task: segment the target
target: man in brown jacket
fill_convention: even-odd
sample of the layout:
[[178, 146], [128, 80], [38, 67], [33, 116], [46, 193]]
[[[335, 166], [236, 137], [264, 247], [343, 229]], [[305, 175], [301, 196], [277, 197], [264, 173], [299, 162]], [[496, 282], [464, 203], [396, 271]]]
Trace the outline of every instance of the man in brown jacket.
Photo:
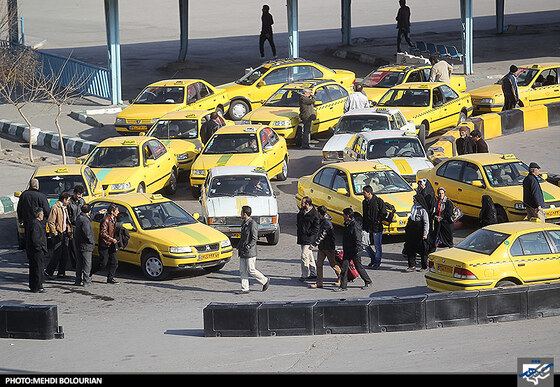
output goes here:
[[316, 117], [314, 110], [314, 104], [316, 100], [315, 96], [312, 93], [312, 89], [306, 88], [300, 96], [299, 100], [300, 112], [300, 120], [303, 125], [301, 145], [301, 148], [307, 149], [310, 148], [310, 138], [312, 122]]
[[51, 237], [53, 248], [53, 253], [45, 272], [46, 278], [53, 279], [54, 271], [58, 268], [58, 278], [64, 278], [66, 265], [69, 257], [69, 249], [70, 243], [73, 233], [71, 222], [67, 207], [70, 200], [70, 194], [66, 192], [60, 194], [59, 199], [51, 208], [47, 223]]
[[101, 221], [98, 244], [98, 250], [101, 262], [100, 263], [100, 269], [107, 269], [107, 283], [114, 284], [119, 283], [114, 278], [118, 264], [118, 260], [116, 256], [117, 250], [117, 240], [115, 237], [115, 232], [117, 217], [119, 210], [116, 204], [110, 204], [104, 217]]

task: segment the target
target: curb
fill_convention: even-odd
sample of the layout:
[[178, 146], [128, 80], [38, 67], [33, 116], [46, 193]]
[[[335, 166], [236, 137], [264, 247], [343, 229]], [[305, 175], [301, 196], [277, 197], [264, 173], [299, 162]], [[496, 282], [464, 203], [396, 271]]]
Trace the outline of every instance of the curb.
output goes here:
[[102, 127], [105, 125], [92, 117], [90, 117], [91, 115], [108, 114], [112, 114], [121, 112], [125, 108], [121, 107], [113, 107], [115, 108], [95, 109], [91, 109], [83, 111], [79, 111], [77, 112], [73, 111], [68, 114], [68, 116], [74, 119], [79, 121], [90, 125], [96, 127]]
[[6, 214], [11, 213], [16, 211], [17, 207], [18, 200], [19, 199], [12, 195], [8, 196], [0, 197], [0, 214]]

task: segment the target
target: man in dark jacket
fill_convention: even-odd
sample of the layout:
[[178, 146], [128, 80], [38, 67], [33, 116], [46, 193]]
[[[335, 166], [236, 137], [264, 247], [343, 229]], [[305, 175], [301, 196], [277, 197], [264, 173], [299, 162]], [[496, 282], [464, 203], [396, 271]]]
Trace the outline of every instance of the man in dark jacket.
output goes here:
[[101, 270], [107, 268], [107, 283], [112, 284], [118, 284], [114, 277], [118, 266], [117, 251], [117, 245], [118, 241], [115, 237], [116, 221], [119, 210], [116, 204], [110, 204], [105, 215], [100, 224], [99, 238], [98, 243], [98, 248], [100, 259]]
[[474, 141], [469, 135], [469, 128], [466, 126], [460, 126], [459, 129], [460, 137], [455, 140], [456, 148], [458, 155], [469, 154], [474, 153]]
[[311, 198], [306, 196], [302, 198], [301, 208], [297, 215], [297, 243], [301, 248], [301, 268], [302, 274], [300, 278], [302, 282], [307, 280], [316, 279], [316, 266], [313, 254], [309, 247], [316, 240], [319, 229], [319, 217], [317, 211], [313, 206]]
[[414, 47], [414, 45], [410, 39], [410, 8], [406, 4], [406, 0], [399, 0], [400, 7], [396, 17], [398, 34], [397, 39], [397, 52], [401, 52], [401, 40], [403, 36], [410, 47]]
[[265, 41], [268, 41], [271, 47], [274, 59], [276, 56], [276, 50], [275, 45], [273, 39], [273, 35], [272, 26], [274, 23], [273, 18], [269, 11], [270, 7], [267, 5], [263, 5], [262, 12], [261, 20], [262, 24], [261, 29], [259, 41], [259, 46], [261, 58], [264, 58], [264, 45]]
[[347, 274], [350, 262], [353, 261], [354, 265], [360, 276], [364, 280], [365, 284], [362, 289], [368, 288], [372, 282], [366, 271], [361, 264], [362, 238], [362, 232], [361, 228], [354, 218], [354, 214], [352, 208], [344, 208], [343, 213], [345, 224], [343, 235], [343, 255], [341, 275], [341, 286], [334, 291], [345, 291], [347, 287], [347, 283], [348, 279]]
[[219, 118], [218, 113], [212, 112], [210, 115], [210, 119], [201, 125], [200, 134], [201, 143], [206, 144], [215, 132], [223, 125], [219, 122]]
[[87, 203], [81, 206], [80, 212], [75, 222], [74, 236], [76, 251], [76, 274], [75, 285], [80, 286], [86, 286], [91, 285], [91, 279], [90, 275], [92, 267], [92, 254], [95, 244], [95, 239], [93, 230], [90, 219], [91, 208]]
[[256, 268], [257, 247], [258, 233], [258, 227], [255, 221], [251, 218], [252, 210], [250, 206], [243, 206], [241, 210], [241, 216], [242, 220], [241, 229], [241, 235], [238, 244], [238, 253], [240, 264], [241, 290], [234, 293], [239, 294], [245, 294], [249, 293], [249, 275], [250, 275], [263, 285], [262, 291], [265, 291], [269, 288], [270, 280], [259, 271]]
[[[383, 203], [381, 199], [374, 194], [372, 186], [366, 185], [363, 189], [364, 200], [362, 202], [363, 222], [362, 229], [368, 233], [369, 237], [369, 245], [365, 248], [371, 260], [370, 264], [368, 266], [378, 270], [380, 265], [382, 256], [382, 235], [383, 231], [382, 216]], [[371, 248], [371, 244], [375, 246], [375, 252]]]
[[515, 74], [518, 70], [517, 66], [511, 64], [510, 68], [509, 73], [504, 76], [500, 82], [502, 86], [502, 91], [504, 95], [504, 102], [503, 111], [508, 110], [514, 109], [519, 101], [519, 94], [517, 84], [517, 80]]
[[[24, 231], [26, 228], [25, 223], [34, 219], [35, 219], [34, 212], [35, 208], [43, 208], [43, 218], [42, 222], [46, 227], [46, 220], [49, 216], [50, 208], [47, 197], [45, 194], [39, 191], [39, 181], [33, 177], [29, 184], [29, 188], [20, 195], [17, 206], [17, 218], [19, 223], [23, 223]], [[24, 240], [26, 239], [24, 235]]]
[[539, 173], [540, 167], [537, 163], [531, 162], [529, 166], [529, 174], [523, 179], [523, 202], [526, 207], [527, 217], [529, 219], [537, 217], [543, 222], [545, 222], [545, 215], [543, 210], [544, 206], [544, 199], [542, 189], [537, 177]]
[[474, 148], [473, 146], [474, 153], [488, 153], [489, 151], [488, 145], [482, 137], [480, 130], [476, 129], [471, 132], [471, 136], [474, 142]]
[[26, 222], [26, 252], [29, 263], [29, 287], [31, 292], [38, 293], [42, 293], [45, 291], [43, 287], [44, 277], [43, 279], [44, 265], [44, 255], [48, 253], [47, 244], [46, 229], [43, 223], [44, 216], [44, 212], [41, 207], [37, 207], [33, 210], [34, 218]]
[[316, 240], [309, 247], [310, 250], [318, 247], [318, 251], [316, 264], [317, 278], [316, 283], [309, 286], [312, 288], [323, 288], [323, 264], [326, 257], [330, 265], [336, 273], [337, 277], [336, 286], [340, 286], [340, 275], [341, 269], [335, 258], [335, 238], [334, 229], [331, 220], [331, 216], [329, 215], [325, 206], [320, 206], [317, 210], [320, 219], [319, 232]]
[[[81, 185], [76, 185], [74, 188], [73, 193], [68, 204], [67, 208], [71, 223], [74, 231], [75, 229], [76, 220], [81, 212], [81, 207], [86, 204], [83, 198], [85, 191], [84, 187]], [[76, 247], [75, 240], [74, 238], [69, 241], [69, 257], [72, 267], [76, 268], [76, 262], [78, 253]]]
[[310, 137], [312, 122], [316, 117], [314, 110], [314, 106], [316, 99], [311, 90], [307, 88], [303, 90], [303, 94], [300, 95], [299, 100], [300, 113], [299, 114], [301, 122], [303, 126], [301, 142], [301, 148], [306, 149], [310, 148]]

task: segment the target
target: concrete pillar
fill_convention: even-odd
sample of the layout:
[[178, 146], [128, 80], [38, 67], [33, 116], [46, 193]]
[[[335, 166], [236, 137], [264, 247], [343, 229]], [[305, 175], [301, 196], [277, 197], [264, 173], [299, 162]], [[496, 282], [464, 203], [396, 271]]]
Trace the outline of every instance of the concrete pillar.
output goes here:
[[461, 17], [462, 27], [462, 43], [463, 55], [464, 73], [467, 75], [473, 74], [473, 28], [472, 5], [472, 0], [460, 0]]
[[498, 34], [502, 34], [504, 31], [504, 16], [505, 4], [505, 0], [496, 0], [496, 29]]
[[108, 54], [108, 65], [110, 73], [111, 102], [113, 104], [118, 104], [122, 103], [121, 70], [120, 47], [119, 24], [118, 0], [104, 0], [107, 38]]
[[188, 48], [188, 12], [189, 0], [179, 0], [179, 7], [180, 29], [180, 51], [178, 59], [179, 62], [185, 62]]
[[341, 15], [342, 45], [351, 45], [351, 0], [341, 0]]
[[288, 27], [289, 43], [289, 57], [294, 58], [299, 57], [299, 42], [298, 19], [298, 0], [286, 0], [287, 8]]
[[9, 41], [15, 43], [19, 43], [19, 36], [18, 13], [18, 5], [17, 0], [7, 0], [7, 15], [8, 19], [7, 21], [8, 33], [8, 37]]

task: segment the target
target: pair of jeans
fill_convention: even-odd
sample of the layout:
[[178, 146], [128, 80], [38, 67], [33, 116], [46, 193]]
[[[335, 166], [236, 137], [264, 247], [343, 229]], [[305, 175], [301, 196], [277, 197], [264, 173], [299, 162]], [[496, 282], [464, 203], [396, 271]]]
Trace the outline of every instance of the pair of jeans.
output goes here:
[[107, 280], [113, 280], [118, 266], [118, 260], [116, 254], [117, 254], [117, 250], [115, 245], [111, 245], [110, 247], [99, 247], [98, 252], [99, 250], [100, 262], [100, 270], [107, 269]]
[[240, 265], [240, 269], [241, 285], [242, 291], [249, 291], [249, 275], [256, 279], [261, 285], [265, 285], [268, 280], [268, 278], [262, 274], [259, 270], [256, 269], [256, 257], [249, 258], [239, 258]]
[[301, 146], [304, 148], [308, 148], [310, 144], [311, 130], [312, 124], [314, 119], [315, 121], [316, 117], [313, 113], [313, 115], [303, 122], [303, 126], [302, 137]]
[[375, 248], [375, 252], [369, 244], [365, 249], [371, 261], [370, 264], [374, 266], [378, 266], [381, 264], [382, 252], [382, 232], [378, 232], [376, 233], [370, 233], [370, 241], [372, 241]]

